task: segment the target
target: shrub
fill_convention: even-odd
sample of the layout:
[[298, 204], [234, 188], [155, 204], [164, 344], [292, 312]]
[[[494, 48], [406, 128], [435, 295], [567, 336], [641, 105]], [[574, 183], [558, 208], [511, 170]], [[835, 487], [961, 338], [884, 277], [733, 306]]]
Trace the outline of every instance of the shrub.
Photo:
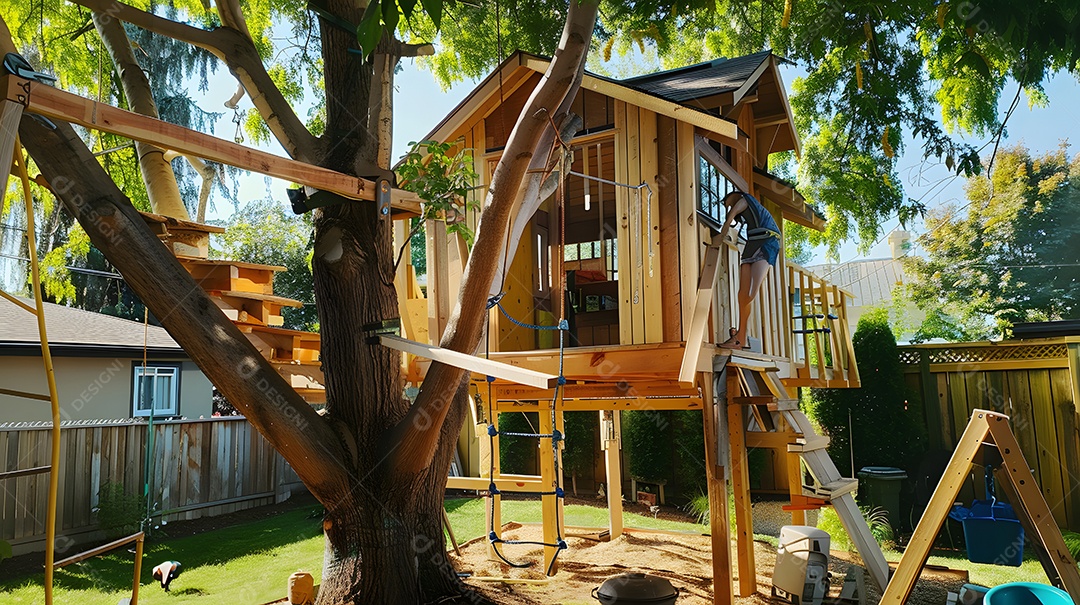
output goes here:
[[564, 474], [569, 477], [576, 496], [577, 476], [592, 478], [596, 457], [595, 439], [597, 434], [599, 417], [596, 412], [565, 412], [564, 417], [564, 426], [566, 442], [562, 457]]
[[101, 486], [98, 493], [98, 506], [96, 510], [99, 527], [111, 538], [116, 538], [132, 534], [139, 530], [146, 515], [146, 498], [141, 494], [132, 494], [127, 492], [123, 484], [110, 482]]
[[[856, 547], [838, 515], [832, 507], [825, 507], [820, 511], [817, 523], [817, 527], [830, 535], [831, 541], [830, 548], [837, 550], [843, 550], [849, 552], [857, 552]], [[860, 507], [861, 513], [877, 543], [885, 550], [895, 550], [896, 546], [895, 537], [891, 525], [889, 524], [887, 512], [881, 508]]]
[[670, 414], [654, 411], [628, 411], [623, 413], [621, 422], [623, 443], [623, 447], [628, 459], [627, 466], [631, 476], [643, 481], [652, 482], [671, 479], [673, 475], [672, 425]]
[[862, 383], [859, 389], [811, 389], [811, 403], [806, 411], [831, 439], [829, 452], [841, 469], [851, 468], [849, 417], [854, 434], [854, 467], [858, 469], [869, 465], [892, 466], [914, 471], [924, 450], [926, 438], [922, 425], [921, 403], [917, 394], [905, 383], [897, 352], [895, 337], [888, 324], [887, 313], [879, 310], [865, 314], [860, 320], [853, 343]]
[[671, 413], [672, 422], [672, 442], [675, 447], [674, 466], [674, 477], [677, 489], [677, 495], [687, 498], [704, 492], [707, 488], [703, 418], [702, 412], [697, 410], [684, 410]]

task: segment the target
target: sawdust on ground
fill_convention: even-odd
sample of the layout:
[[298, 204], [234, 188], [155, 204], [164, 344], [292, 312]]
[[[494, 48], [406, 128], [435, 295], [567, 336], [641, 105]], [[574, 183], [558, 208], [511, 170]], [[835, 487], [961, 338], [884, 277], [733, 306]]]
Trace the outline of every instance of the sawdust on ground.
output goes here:
[[[549, 581], [542, 584], [519, 584], [483, 581], [476, 577], [489, 577], [543, 580], [544, 574], [541, 568], [542, 547], [527, 545], [499, 545], [506, 559], [516, 563], [533, 563], [529, 568], [519, 569], [489, 559], [487, 538], [474, 540], [462, 546], [462, 557], [450, 554], [456, 568], [473, 576], [465, 581], [497, 602], [512, 605], [558, 604], [563, 605], [596, 604], [590, 592], [609, 578], [629, 572], [640, 572], [668, 579], [679, 591], [678, 605], [712, 605], [711, 538], [705, 535], [632, 532], [605, 543], [574, 537], [567, 537], [568, 549], [558, 556], [559, 572]], [[761, 605], [783, 602], [771, 598], [771, 577], [776, 558], [775, 548], [764, 542], [754, 542], [757, 591], [753, 596], [735, 598], [735, 605]], [[907, 603], [935, 605], [945, 602], [947, 591], [958, 591], [964, 579], [956, 575], [925, 572]], [[509, 523], [504, 526], [503, 539], [540, 541], [541, 527]], [[832, 595], [838, 595], [846, 570], [853, 563], [851, 554], [834, 552], [830, 562], [834, 576]], [[881, 597], [865, 574], [867, 591], [866, 603], [877, 603]], [[732, 560], [736, 567], [733, 541]]]

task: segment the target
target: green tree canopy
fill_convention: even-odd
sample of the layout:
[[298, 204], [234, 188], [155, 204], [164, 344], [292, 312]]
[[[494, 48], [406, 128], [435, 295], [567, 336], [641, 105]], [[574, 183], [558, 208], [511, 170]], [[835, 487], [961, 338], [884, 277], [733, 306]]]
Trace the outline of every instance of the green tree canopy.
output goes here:
[[913, 279], [910, 296], [929, 316], [915, 338], [985, 338], [1001, 334], [1017, 322], [1080, 318], [1080, 154], [1069, 158], [1067, 145], [1063, 143], [1057, 150], [1036, 157], [1021, 145], [999, 151], [993, 175], [969, 178], [966, 188], [968, 204], [932, 212], [927, 219], [928, 233], [919, 239], [927, 255], [910, 257], [904, 262]]

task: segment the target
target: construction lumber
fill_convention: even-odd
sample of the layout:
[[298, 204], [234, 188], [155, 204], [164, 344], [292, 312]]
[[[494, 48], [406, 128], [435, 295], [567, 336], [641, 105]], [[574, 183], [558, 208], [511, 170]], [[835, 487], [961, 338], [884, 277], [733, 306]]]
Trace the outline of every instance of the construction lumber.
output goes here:
[[[660, 98], [608, 79], [595, 76], [586, 72], [583, 77], [581, 88], [591, 90], [624, 102], [631, 106], [643, 108], [707, 130], [718, 135], [735, 140], [739, 139], [739, 132], [735, 123], [708, 113]], [[533, 55], [523, 55], [523, 64], [533, 70], [542, 73], [546, 72], [550, 61]]]
[[608, 531], [611, 538], [617, 538], [623, 534], [622, 504], [621, 433], [619, 411], [606, 412], [600, 411], [600, 424], [601, 446], [604, 451], [606, 487], [609, 521]]
[[[24, 80], [12, 75], [5, 75], [0, 82], [0, 87], [9, 101], [18, 103], [24, 99], [27, 112], [152, 144], [175, 151], [337, 194], [350, 199], [374, 201], [376, 185], [371, 181], [264, 152], [193, 130], [94, 101], [39, 82]], [[392, 198], [391, 206], [396, 210], [419, 215], [419, 205], [403, 194]]]
[[390, 348], [476, 373], [495, 377], [495, 378], [538, 388], [554, 388], [558, 383], [557, 376], [470, 355], [432, 345], [415, 342], [394, 335], [380, 335], [379, 340], [382, 345]]
[[[502, 492], [512, 492], [516, 491], [535, 492], [544, 490], [543, 483], [540, 476], [531, 477], [527, 479], [519, 478], [512, 479], [501, 475], [494, 480], [497, 489]], [[491, 477], [447, 477], [446, 489], [486, 491], [490, 489]]]
[[726, 411], [728, 418], [728, 431], [731, 454], [731, 475], [735, 509], [738, 570], [738, 583], [737, 596], [748, 597], [755, 592], [757, 578], [754, 551], [752, 514], [747, 449], [745, 440], [746, 424], [743, 405], [734, 402], [739, 398], [740, 389], [738, 377], [732, 372], [728, 372], [726, 377], [727, 383], [727, 400]]
[[705, 338], [705, 332], [708, 322], [719, 265], [720, 245], [711, 245], [706, 250], [705, 257], [701, 270], [701, 276], [698, 286], [687, 340], [679, 373], [679, 382], [684, 383], [689, 383], [693, 381], [697, 368], [698, 357]]
[[731, 605], [734, 601], [734, 592], [732, 578], [731, 556], [726, 471], [717, 458], [719, 447], [717, 441], [722, 429], [715, 408], [712, 381], [704, 378], [700, 384], [707, 403], [704, 412], [704, 422], [707, 488], [709, 501], [713, 581], [713, 605]]

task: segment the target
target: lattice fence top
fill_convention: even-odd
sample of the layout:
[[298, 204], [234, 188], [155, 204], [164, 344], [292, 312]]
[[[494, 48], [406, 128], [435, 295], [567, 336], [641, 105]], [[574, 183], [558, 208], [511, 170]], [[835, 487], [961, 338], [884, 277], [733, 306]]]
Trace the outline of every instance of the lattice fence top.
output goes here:
[[1051, 359], [1067, 358], [1067, 345], [1063, 343], [1053, 343], [1049, 344], [1036, 344], [1012, 346], [963, 346], [917, 349], [901, 349], [899, 353], [900, 364], [917, 365], [920, 361], [922, 355], [928, 355], [930, 364], [953, 363], [977, 363], [997, 361]]

